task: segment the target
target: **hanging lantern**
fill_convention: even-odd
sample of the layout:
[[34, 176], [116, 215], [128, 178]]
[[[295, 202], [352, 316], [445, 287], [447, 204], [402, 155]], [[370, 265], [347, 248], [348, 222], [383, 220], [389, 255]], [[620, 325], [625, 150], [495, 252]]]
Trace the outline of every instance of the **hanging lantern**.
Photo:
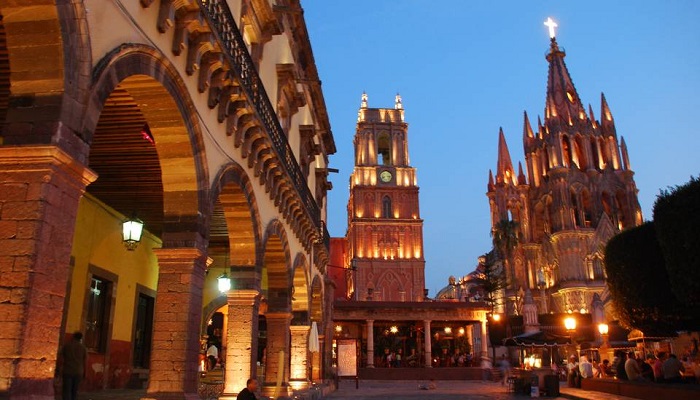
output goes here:
[[134, 251], [138, 245], [141, 239], [143, 231], [144, 222], [134, 216], [131, 218], [127, 219], [122, 222], [122, 229], [123, 242], [128, 251]]
[[218, 288], [220, 292], [224, 293], [228, 292], [231, 288], [231, 280], [227, 273], [225, 273], [220, 276], [217, 279], [218, 284]]

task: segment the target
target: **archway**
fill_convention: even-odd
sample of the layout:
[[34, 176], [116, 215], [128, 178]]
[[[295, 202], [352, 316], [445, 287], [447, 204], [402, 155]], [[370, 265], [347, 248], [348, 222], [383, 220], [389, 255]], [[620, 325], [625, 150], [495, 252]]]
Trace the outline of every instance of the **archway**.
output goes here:
[[[315, 275], [312, 281], [311, 287], [309, 316], [312, 324], [315, 322], [317, 325], [318, 333], [323, 333], [326, 322], [324, 318], [323, 305], [323, 289], [320, 275]], [[323, 341], [319, 340], [319, 351], [311, 354], [311, 375], [310, 377], [313, 382], [319, 382], [322, 378], [322, 373], [321, 369], [323, 364], [324, 350]]]
[[[261, 248], [260, 217], [251, 182], [241, 166], [232, 162], [222, 168], [218, 174], [211, 192], [214, 200], [211, 212], [208, 255], [212, 261], [205, 283], [204, 301], [206, 305], [202, 325], [202, 333], [208, 342], [221, 343], [221, 349], [225, 355], [226, 371], [224, 394], [234, 395], [244, 388], [247, 378], [256, 376], [256, 366], [258, 359], [258, 333], [263, 322], [259, 322], [260, 290], [260, 272], [258, 268], [257, 254]], [[224, 316], [221, 332], [216, 332], [208, 326], [208, 317], [219, 311]], [[218, 292], [217, 278], [224, 274], [230, 275], [232, 288], [225, 293]]]
[[[15, 204], [14, 210], [4, 209], [2, 221], [12, 219], [11, 225], [23, 220], [21, 246], [7, 245], [0, 247], [0, 259], [23, 259], [22, 268], [14, 267], [11, 291], [18, 294], [17, 301], [0, 303], [0, 314], [11, 317], [3, 327], [4, 346], [0, 350], [0, 364], [5, 366], [0, 372], [0, 395], [52, 398], [56, 356], [62, 332], [68, 280], [70, 275], [70, 251], [79, 199], [85, 186], [96, 177], [83, 166], [85, 147], [75, 136], [75, 121], [79, 119], [85, 99], [76, 93], [86, 88], [89, 78], [90, 54], [79, 38], [85, 21], [79, 16], [82, 3], [59, 4], [42, 0], [12, 1], [0, 1], [0, 148], [0, 162], [3, 172], [0, 201], [24, 202]], [[31, 186], [31, 194], [25, 190]]]
[[269, 395], [274, 393], [277, 380], [284, 385], [289, 381], [290, 349], [290, 330], [292, 315], [291, 291], [292, 287], [291, 262], [287, 238], [284, 226], [279, 220], [273, 220], [267, 227], [264, 237], [262, 264], [261, 286], [263, 297], [267, 302], [267, 309], [265, 314], [266, 328], [266, 344], [263, 352], [264, 366], [263, 394]]
[[[83, 127], [84, 137], [91, 146], [89, 166], [101, 175], [87, 193], [124, 217], [134, 214], [143, 221], [153, 243], [141, 243], [134, 253], [137, 257], [121, 259], [116, 255], [104, 265], [120, 262], [105, 269], [116, 273], [120, 283], [133, 281], [151, 291], [156, 288], [152, 347], [148, 395], [156, 397], [163, 393], [195, 393], [199, 350], [199, 329], [202, 307], [202, 286], [205, 276], [205, 238], [207, 227], [209, 189], [204, 147], [195, 110], [183, 81], [172, 64], [156, 50], [143, 45], [126, 45], [109, 55], [98, 64]], [[123, 323], [129, 326], [129, 321], [113, 324], [115, 338]], [[106, 360], [112, 356], [108, 350], [105, 354]], [[172, 353], [171, 348], [182, 349]]]

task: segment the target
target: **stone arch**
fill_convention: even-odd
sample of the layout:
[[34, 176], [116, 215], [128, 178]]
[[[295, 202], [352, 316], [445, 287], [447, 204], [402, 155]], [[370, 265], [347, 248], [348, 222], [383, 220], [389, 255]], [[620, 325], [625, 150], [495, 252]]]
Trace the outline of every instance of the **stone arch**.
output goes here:
[[561, 143], [562, 149], [562, 165], [571, 168], [576, 166], [574, 156], [574, 152], [572, 147], [572, 143], [568, 135], [562, 135]]
[[393, 165], [392, 154], [392, 142], [389, 133], [383, 131], [379, 133], [376, 140], [377, 158], [377, 164], [380, 165], [390, 166]]
[[308, 314], [310, 307], [310, 302], [309, 298], [310, 292], [310, 288], [308, 276], [309, 265], [305, 256], [303, 253], [298, 253], [293, 264], [293, 282], [292, 311], [297, 312], [304, 312]]
[[[85, 102], [85, 94], [89, 90], [92, 59], [87, 25], [84, 3], [80, 0], [73, 1], [49, 2], [41, 0], [28, 0], [20, 2], [0, 0], [0, 16], [5, 33], [8, 60], [15, 72], [10, 71], [9, 80], [12, 90], [9, 95], [14, 105], [5, 110], [14, 122], [8, 126], [4, 125], [1, 135], [5, 144], [46, 143], [56, 143], [81, 162], [85, 162], [87, 155], [87, 147], [71, 133], [79, 131]], [[32, 129], [28, 131], [25, 126], [30, 120]], [[27, 113], [27, 107], [32, 107], [35, 112]], [[3, 115], [0, 122], [6, 122]]]
[[206, 335], [208, 322], [217, 311], [227, 304], [227, 296], [224, 294], [222, 294], [211, 300], [208, 304], [204, 305], [202, 312], [202, 321], [200, 329], [200, 335]]
[[290, 311], [292, 282], [291, 271], [291, 259], [287, 237], [283, 224], [279, 220], [275, 219], [269, 223], [265, 231], [261, 253], [262, 262], [261, 281], [261, 288], [264, 296], [268, 301], [268, 310], [272, 312], [286, 312]]
[[323, 320], [323, 299], [324, 289], [322, 283], [322, 277], [319, 275], [314, 275], [310, 288], [310, 310], [309, 314], [311, 321], [315, 321], [320, 325]]
[[[405, 295], [404, 284], [398, 275], [393, 270], [387, 270], [381, 275], [377, 281], [377, 285], [375, 289], [381, 289], [383, 292], [381, 301], [405, 301]], [[404, 295], [404, 299], [399, 298], [402, 292]]]
[[[201, 129], [195, 107], [190, 99], [186, 85], [175, 68], [161, 52], [147, 45], [126, 44], [115, 49], [101, 60], [93, 73], [94, 79], [81, 132], [84, 139], [89, 145], [107, 99], [116, 89], [125, 90], [134, 100], [148, 122], [157, 151], [162, 173], [163, 195], [163, 233], [164, 247], [177, 246], [188, 246], [206, 237], [206, 233], [208, 209], [209, 180]], [[185, 238], [178, 234], [170, 244], [167, 232], [187, 232], [192, 234]]]
[[[220, 169], [211, 188], [211, 196], [212, 202], [211, 207], [212, 223], [215, 218], [219, 218], [226, 222], [225, 234], [228, 242], [230, 265], [237, 266], [257, 266], [257, 254], [262, 242], [260, 228], [261, 224], [257, 201], [254, 194], [252, 183], [245, 171], [240, 165], [231, 161]], [[215, 232], [210, 232], [210, 236]]]

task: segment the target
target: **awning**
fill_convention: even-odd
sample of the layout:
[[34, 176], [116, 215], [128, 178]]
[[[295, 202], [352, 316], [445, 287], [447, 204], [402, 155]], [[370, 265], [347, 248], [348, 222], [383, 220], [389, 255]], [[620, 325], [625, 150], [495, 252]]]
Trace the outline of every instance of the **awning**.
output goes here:
[[541, 331], [536, 331], [519, 335], [504, 339], [504, 346], [553, 346], [571, 344], [571, 339], [567, 336], [563, 336]]

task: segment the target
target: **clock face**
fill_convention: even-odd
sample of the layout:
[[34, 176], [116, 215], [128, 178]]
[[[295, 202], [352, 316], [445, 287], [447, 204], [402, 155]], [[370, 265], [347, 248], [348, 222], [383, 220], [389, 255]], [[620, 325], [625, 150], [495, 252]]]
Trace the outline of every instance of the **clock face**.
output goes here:
[[386, 182], [390, 182], [392, 178], [392, 176], [391, 172], [387, 171], [383, 171], [382, 173], [381, 171], [380, 177], [381, 181]]

